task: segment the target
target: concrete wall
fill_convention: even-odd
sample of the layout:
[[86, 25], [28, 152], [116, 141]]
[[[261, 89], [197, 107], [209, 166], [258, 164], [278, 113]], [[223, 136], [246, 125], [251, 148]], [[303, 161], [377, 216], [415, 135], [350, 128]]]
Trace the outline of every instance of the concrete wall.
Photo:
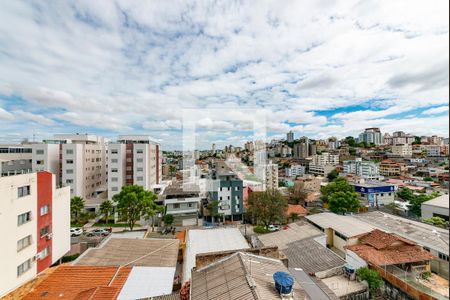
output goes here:
[[346, 249], [344, 247], [346, 246], [347, 242], [339, 237], [333, 232], [333, 246], [342, 252], [345, 253]]
[[58, 189], [54, 190], [54, 197], [52, 202], [53, 208], [52, 206], [53, 213], [52, 230], [53, 234], [52, 263], [55, 263], [57, 261], [69, 251], [71, 247], [70, 228], [70, 188], [68, 187]]
[[345, 255], [346, 253], [346, 257], [345, 259], [347, 263], [356, 269], [362, 268], [367, 266], [367, 264], [365, 260], [364, 260], [355, 253], [353, 251], [346, 249]]
[[448, 208], [433, 206], [432, 205], [422, 204], [421, 208], [422, 214], [422, 218], [430, 218], [434, 216], [434, 214], [438, 214], [443, 216], [447, 216], [447, 220], [448, 220], [449, 214], [449, 210]]

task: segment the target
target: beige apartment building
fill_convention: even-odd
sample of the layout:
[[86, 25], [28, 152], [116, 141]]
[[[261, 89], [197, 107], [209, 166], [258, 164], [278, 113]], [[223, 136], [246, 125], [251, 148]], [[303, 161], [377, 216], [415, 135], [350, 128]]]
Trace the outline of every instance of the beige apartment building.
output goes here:
[[392, 154], [403, 157], [411, 157], [412, 155], [412, 145], [406, 144], [396, 144], [391, 147]]
[[111, 199], [114, 195], [119, 193], [122, 187], [126, 185], [138, 185], [142, 186], [147, 190], [151, 190], [153, 187], [161, 182], [162, 174], [162, 152], [159, 144], [151, 140], [148, 136], [134, 135], [121, 135], [116, 142], [108, 144], [109, 154], [108, 177], [108, 198]]
[[70, 191], [71, 197], [78, 196], [88, 199], [96, 197], [107, 190], [107, 147], [105, 139], [96, 135], [80, 134], [58, 134], [51, 140], [46, 140], [41, 143], [32, 145], [32, 165], [33, 171], [47, 171], [56, 175], [56, 181], [59, 186], [70, 186]]

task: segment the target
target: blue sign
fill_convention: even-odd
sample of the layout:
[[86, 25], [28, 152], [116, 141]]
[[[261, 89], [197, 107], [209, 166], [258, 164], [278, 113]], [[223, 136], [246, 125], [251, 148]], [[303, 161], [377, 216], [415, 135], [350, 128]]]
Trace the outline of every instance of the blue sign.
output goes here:
[[359, 193], [365, 194], [380, 193], [386, 193], [393, 192], [396, 190], [394, 185], [390, 185], [382, 186], [371, 187], [361, 186], [355, 185], [355, 191]]
[[372, 194], [372, 193], [368, 195], [368, 200], [370, 208], [371, 207], [375, 207], [375, 194]]

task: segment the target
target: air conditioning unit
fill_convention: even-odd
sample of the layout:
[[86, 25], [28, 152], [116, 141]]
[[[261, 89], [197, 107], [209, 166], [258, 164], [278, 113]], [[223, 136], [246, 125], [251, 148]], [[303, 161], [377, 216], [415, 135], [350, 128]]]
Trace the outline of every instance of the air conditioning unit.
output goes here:
[[32, 261], [35, 261], [40, 258], [40, 254], [39, 253], [37, 254], [32, 257]]
[[47, 240], [48, 240], [52, 239], [53, 235], [53, 233], [50, 233], [46, 235]]

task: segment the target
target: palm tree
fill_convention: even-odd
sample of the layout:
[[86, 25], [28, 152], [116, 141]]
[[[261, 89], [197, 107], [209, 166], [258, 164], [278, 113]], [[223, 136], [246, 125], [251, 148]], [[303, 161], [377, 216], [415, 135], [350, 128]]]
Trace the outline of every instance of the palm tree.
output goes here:
[[71, 215], [73, 215], [76, 223], [77, 222], [78, 224], [80, 214], [83, 209], [85, 204], [84, 199], [78, 196], [75, 196], [71, 198], [70, 207]]
[[103, 202], [102, 202], [99, 209], [102, 214], [104, 215], [105, 219], [105, 224], [107, 224], [109, 220], [109, 217], [112, 212], [114, 208], [114, 207], [111, 201], [107, 200]]

